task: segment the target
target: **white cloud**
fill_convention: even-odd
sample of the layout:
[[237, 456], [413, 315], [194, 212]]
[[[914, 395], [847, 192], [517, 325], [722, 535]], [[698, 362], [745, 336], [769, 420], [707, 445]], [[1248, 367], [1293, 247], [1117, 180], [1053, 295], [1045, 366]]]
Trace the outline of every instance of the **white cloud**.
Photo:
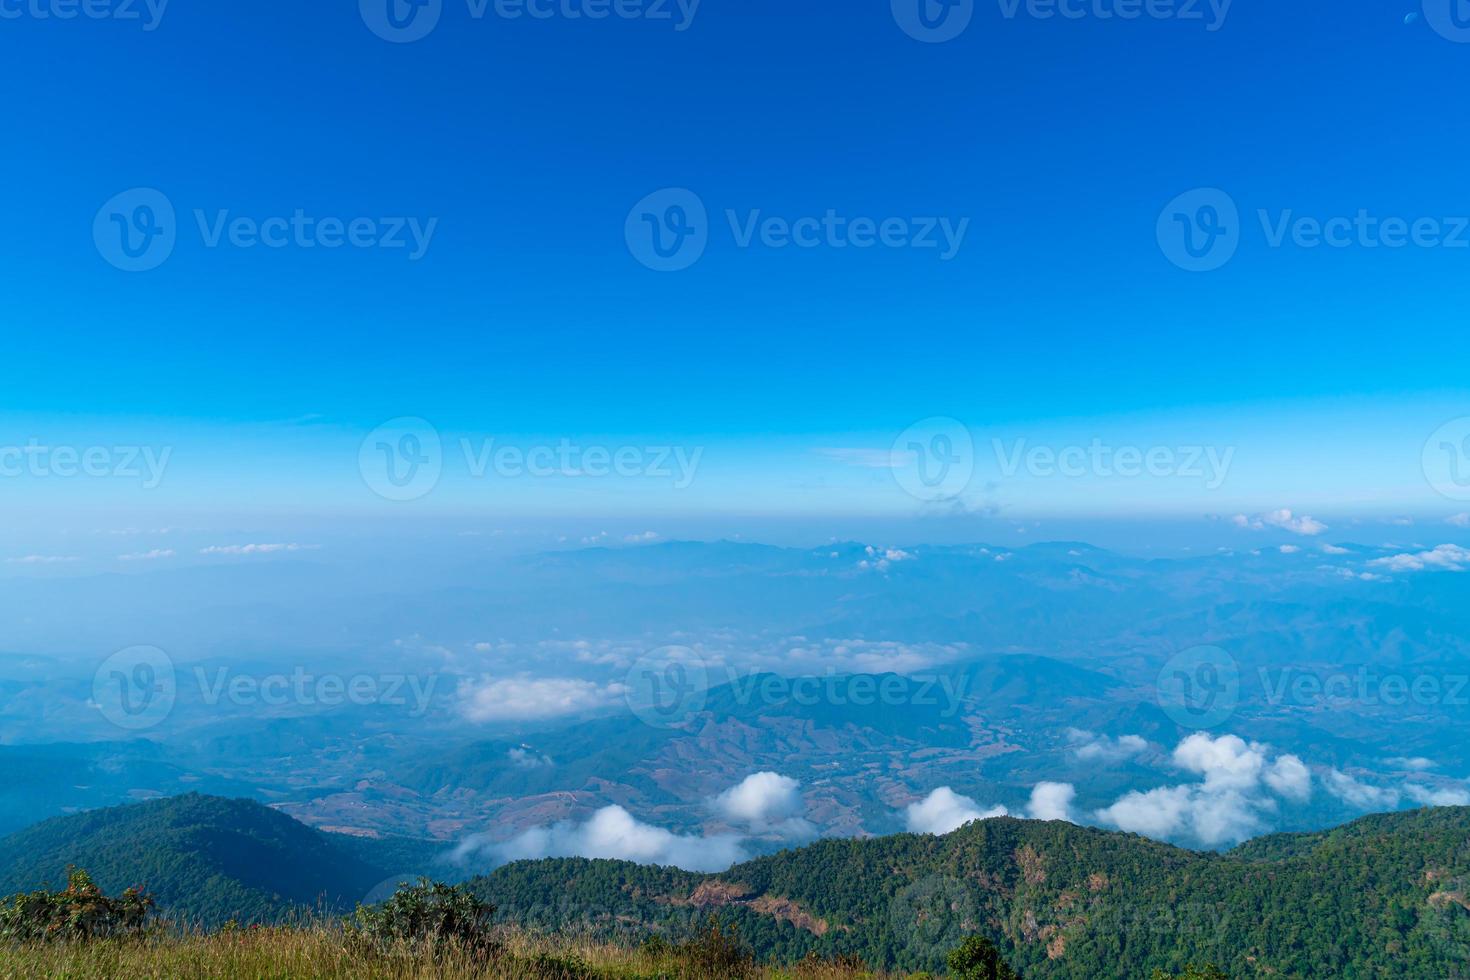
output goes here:
[[1055, 820], [1072, 821], [1071, 807], [1076, 795], [1076, 790], [1071, 784], [1055, 782], [1040, 782], [1033, 788], [1027, 810], [1028, 816], [1038, 820]]
[[1125, 735], [1114, 738], [1074, 728], [1067, 729], [1067, 736], [1077, 760], [1084, 761], [1115, 762], [1137, 755], [1147, 749], [1147, 741], [1138, 735]]
[[493, 679], [486, 677], [476, 680], [466, 679], [459, 685], [460, 712], [469, 720], [477, 723], [544, 719], [585, 712], [608, 706], [626, 694], [622, 684], [600, 686], [589, 680], [566, 678], [540, 678], [520, 677]]
[[1413, 553], [1406, 553], [1375, 559], [1369, 562], [1370, 566], [1383, 567], [1393, 571], [1419, 571], [1430, 569], [1453, 571], [1460, 571], [1470, 564], [1470, 549], [1451, 544], [1444, 544], [1430, 550]]
[[304, 545], [297, 543], [251, 543], [242, 545], [211, 546], [200, 549], [200, 554], [207, 555], [244, 555], [267, 554], [308, 550], [317, 550], [320, 546], [312, 545]]
[[984, 810], [971, 798], [957, 794], [950, 787], [940, 787], [932, 792], [922, 801], [909, 805], [905, 810], [906, 827], [911, 832], [920, 833], [947, 834], [972, 821], [1007, 815], [1008, 811], [1003, 805]]
[[151, 551], [119, 555], [117, 560], [124, 561], [137, 561], [158, 560], [175, 556], [175, 551], [171, 549], [152, 549]]
[[1237, 527], [1258, 531], [1273, 528], [1304, 536], [1317, 536], [1330, 529], [1327, 525], [1307, 515], [1295, 516], [1290, 509], [1284, 508], [1252, 516], [1241, 514], [1235, 516], [1232, 520]]
[[1336, 556], [1345, 555], [1350, 553], [1350, 549], [1345, 548], [1327, 543], [1322, 544], [1322, 551], [1327, 554]]
[[1470, 805], [1470, 792], [1463, 788], [1436, 788], [1418, 784], [1405, 784], [1404, 791], [1409, 798], [1425, 806], [1463, 806]]
[[1437, 763], [1425, 757], [1392, 757], [1385, 760], [1387, 764], [1398, 768], [1421, 772], [1429, 770], [1437, 767]]
[[1470, 528], [1470, 513], [1460, 513], [1452, 516], [1446, 519], [1446, 523], [1456, 527], [1465, 528]]
[[555, 765], [550, 758], [534, 751], [528, 746], [513, 747], [507, 752], [508, 757], [517, 768], [530, 770]]
[[711, 801], [712, 809], [727, 821], [744, 827], [755, 834], [772, 833], [787, 839], [809, 839], [816, 836], [816, 830], [803, 816], [805, 805], [800, 792], [800, 782], [768, 770], [747, 776], [742, 782], [720, 794]]
[[1274, 791], [1284, 797], [1304, 803], [1310, 797], [1312, 792], [1310, 771], [1298, 756], [1288, 754], [1279, 757], [1264, 771], [1264, 781]]
[[661, 536], [657, 532], [651, 531], [645, 531], [645, 532], [626, 535], [622, 540], [626, 543], [633, 544], [654, 542], [659, 540]]
[[31, 555], [6, 559], [7, 564], [22, 564], [31, 565], [65, 563], [78, 561], [78, 558], [69, 556]]
[[1199, 732], [1182, 740], [1173, 752], [1173, 763], [1180, 769], [1203, 777], [1201, 782], [1131, 792], [1094, 814], [1099, 821], [1129, 831], [1161, 839], [1187, 837], [1211, 846], [1240, 841], [1264, 829], [1266, 816], [1275, 812], [1279, 803], [1266, 790], [1300, 802], [1310, 797], [1311, 775], [1298, 757], [1289, 754], [1268, 761], [1269, 748], [1259, 743], [1247, 742], [1234, 735], [1211, 736]]
[[1386, 810], [1396, 808], [1399, 804], [1401, 796], [1397, 789], [1379, 787], [1364, 783], [1334, 768], [1328, 771], [1324, 779], [1327, 790], [1344, 802], [1359, 809], [1368, 810]]
[[912, 560], [916, 557], [911, 553], [899, 549], [891, 548], [878, 549], [868, 545], [864, 551], [868, 557], [859, 561], [858, 568], [863, 569], [875, 569], [879, 571], [886, 571], [892, 563]]
[[530, 829], [507, 841], [491, 842], [478, 835], [465, 840], [454, 852], [456, 861], [465, 862], [477, 856], [488, 857], [497, 863], [551, 857], [577, 857], [610, 859], [665, 866], [673, 866], [696, 872], [722, 871], [747, 857], [740, 838], [734, 835], [700, 836], [682, 835], [639, 821], [621, 806], [611, 805], [599, 809], [584, 824], [568, 821]]

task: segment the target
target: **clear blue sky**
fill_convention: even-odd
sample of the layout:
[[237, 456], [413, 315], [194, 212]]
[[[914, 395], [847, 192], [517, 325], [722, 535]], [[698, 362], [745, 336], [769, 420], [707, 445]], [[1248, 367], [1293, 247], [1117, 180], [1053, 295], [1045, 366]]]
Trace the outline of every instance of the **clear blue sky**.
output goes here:
[[[1169, 509], [1202, 513], [1267, 506], [1434, 509], [1417, 466], [1423, 440], [1445, 420], [1470, 414], [1466, 368], [1470, 248], [1270, 248], [1255, 212], [1437, 219], [1470, 214], [1465, 87], [1470, 47], [1438, 35], [1410, 4], [1234, 3], [1217, 31], [1196, 20], [1005, 17], [997, 0], [978, 3], [969, 29], [948, 43], [922, 44], [901, 31], [886, 1], [851, 5], [705, 0], [682, 32], [667, 20], [471, 17], [465, 0], [445, 0], [438, 28], [416, 43], [389, 44], [367, 29], [356, 3], [224, 4], [173, 0], [153, 31], [131, 21], [37, 18], [49, 0], [5, 5], [0, 52], [14, 85], [0, 112], [9, 139], [0, 174], [10, 191], [1, 296], [6, 327], [5, 443], [139, 439], [175, 445], [176, 490], [152, 503], [201, 507], [207, 494], [243, 507], [332, 506], [355, 473], [357, 442], [385, 418], [423, 416], [446, 434], [700, 444], [711, 480], [689, 509], [800, 512], [824, 506], [825, 488], [853, 485], [840, 506], [884, 511], [862, 468], [816, 449], [878, 449], [917, 418], [951, 416], [989, 436], [1241, 445], [1240, 482], [1223, 500], [1166, 494]], [[962, 249], [946, 262], [931, 249], [739, 248], [723, 214], [969, 219]], [[415, 262], [402, 250], [205, 247], [194, 213], [437, 220], [430, 248]], [[1242, 214], [1238, 253], [1218, 271], [1191, 274], [1169, 263], [1155, 236], [1164, 203], [1198, 186], [1224, 189]], [[631, 256], [623, 231], [635, 201], [667, 187], [690, 188], [710, 211], [708, 251], [686, 271], [654, 273]], [[177, 211], [177, 247], [156, 270], [124, 273], [98, 255], [92, 225], [104, 201], [137, 186], [159, 189]], [[611, 494], [566, 492], [553, 510], [585, 513], [665, 506], [635, 486]], [[1078, 499], [1059, 488], [1050, 510], [1138, 510], [1156, 499], [1135, 485]], [[10, 503], [76, 502], [84, 492], [33, 484], [3, 488]], [[448, 485], [440, 504], [475, 508]]]

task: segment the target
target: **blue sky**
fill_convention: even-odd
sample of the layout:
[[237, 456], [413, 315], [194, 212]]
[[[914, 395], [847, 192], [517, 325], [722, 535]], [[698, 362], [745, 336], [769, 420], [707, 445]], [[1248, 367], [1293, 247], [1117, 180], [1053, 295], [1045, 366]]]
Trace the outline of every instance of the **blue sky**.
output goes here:
[[[1470, 248], [1270, 245], [1279, 221], [1357, 216], [1431, 221], [1440, 238], [1457, 239], [1469, 129], [1459, 102], [1470, 46], [1436, 33], [1436, 0], [1408, 24], [1413, 5], [1234, 5], [1200, 19], [1099, 17], [1118, 2], [1089, 2], [1081, 18], [1039, 17], [981, 1], [964, 33], [938, 44], [905, 35], [887, 2], [844, 7], [708, 0], [667, 20], [569, 17], [471, 15], [465, 0], [447, 0], [432, 34], [400, 45], [374, 35], [355, 3], [226, 6], [173, 0], [155, 22], [55, 18], [56, 0], [30, 0], [0, 23], [0, 54], [26, 86], [0, 110], [13, 141], [0, 170], [12, 193], [3, 296], [10, 362], [0, 444], [171, 446], [168, 479], [146, 493], [121, 481], [2, 480], [9, 519], [237, 514], [403, 513], [363, 488], [357, 449], [373, 428], [400, 416], [430, 420], [454, 458], [458, 441], [703, 450], [699, 479], [676, 493], [654, 479], [469, 481], [453, 469], [407, 512], [488, 517], [900, 515], [927, 511], [871, 460], [917, 419], [955, 418], [973, 430], [979, 456], [964, 512], [1027, 517], [1216, 516], [1294, 506], [1345, 514], [1449, 516], [1470, 506], [1436, 493], [1420, 466], [1426, 439], [1470, 410], [1463, 356]], [[1211, 491], [1178, 479], [999, 479], [991, 440], [1070, 446], [1099, 438], [1113, 445], [1235, 448], [1230, 479]], [[794, 221], [826, 215], [966, 229], [957, 249], [739, 246], [739, 229], [756, 216]], [[408, 248], [207, 247], [220, 215], [261, 222], [299, 212], [315, 221], [369, 219], [376, 235], [409, 218], [432, 231], [419, 258]], [[664, 188], [688, 188], [707, 211], [707, 248], [688, 269], [659, 273], [640, 264], [624, 233], [636, 202]], [[1236, 251], [1219, 269], [1193, 273], [1171, 264], [1157, 234], [1164, 205], [1193, 188], [1218, 188], [1238, 210]], [[152, 271], [122, 272], [101, 255], [92, 229], [105, 203], [135, 188], [156, 188], [175, 212], [176, 245]]]

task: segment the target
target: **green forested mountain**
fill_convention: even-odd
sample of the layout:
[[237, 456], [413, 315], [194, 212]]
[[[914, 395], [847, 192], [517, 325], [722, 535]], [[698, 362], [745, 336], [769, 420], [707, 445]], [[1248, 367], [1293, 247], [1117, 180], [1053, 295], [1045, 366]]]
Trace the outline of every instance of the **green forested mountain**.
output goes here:
[[[1026, 977], [1148, 977], [1156, 968], [1178, 973], [1190, 962], [1218, 963], [1231, 977], [1470, 978], [1470, 808], [1442, 808], [1371, 816], [1327, 832], [1265, 836], [1224, 854], [1183, 850], [1140, 837], [1067, 824], [1000, 818], [972, 823], [947, 836], [915, 835], [823, 841], [707, 875], [608, 861], [558, 859], [512, 863], [470, 883], [476, 892], [499, 907], [502, 920], [536, 931], [570, 932], [587, 938], [641, 941], [654, 931], [676, 940], [695, 933], [712, 913], [736, 926], [743, 940], [764, 958], [792, 963], [812, 951], [825, 956], [855, 955], [883, 969], [942, 969], [944, 955], [972, 933], [987, 936]], [[406, 864], [428, 860], [436, 847], [425, 842], [356, 840], [318, 832], [258, 803], [192, 795], [48, 820], [0, 841], [0, 894], [59, 885], [68, 864], [85, 867], [109, 892], [143, 884], [173, 917], [211, 924], [279, 919], [305, 907], [346, 908]]]
[[1147, 977], [1154, 969], [1181, 970], [1191, 961], [1219, 963], [1231, 977], [1470, 978], [1470, 808], [1445, 808], [1369, 817], [1325, 834], [1277, 835], [1226, 854], [1190, 852], [1138, 837], [1067, 824], [999, 818], [973, 823], [948, 836], [906, 835], [864, 840], [830, 840], [740, 865], [721, 875], [706, 876], [605, 861], [560, 860], [512, 864], [474, 882], [508, 919], [547, 929], [582, 929], [605, 935], [634, 935], [650, 926], [678, 933], [713, 911], [732, 919], [761, 954], [791, 962], [812, 949], [824, 954], [852, 953], [884, 968], [939, 968], [944, 953], [972, 931], [990, 936], [1025, 977]]
[[[86, 869], [106, 892], [117, 892], [136, 884], [153, 893], [166, 915], [211, 926], [233, 918], [245, 922], [276, 920], [306, 908], [349, 909], [383, 880], [402, 868], [382, 868], [371, 848], [376, 844], [324, 834], [259, 803], [193, 794], [54, 818], [0, 840], [0, 895], [62, 885], [69, 864]], [[384, 841], [381, 853], [395, 857], [401, 850]]]

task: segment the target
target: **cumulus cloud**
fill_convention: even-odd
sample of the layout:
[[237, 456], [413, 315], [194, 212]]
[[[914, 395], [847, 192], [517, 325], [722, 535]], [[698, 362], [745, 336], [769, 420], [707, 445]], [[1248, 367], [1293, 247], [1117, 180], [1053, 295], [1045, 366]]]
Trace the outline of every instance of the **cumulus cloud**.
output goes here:
[[1371, 560], [1368, 565], [1385, 568], [1391, 571], [1419, 571], [1428, 570], [1461, 571], [1470, 565], [1470, 549], [1451, 544], [1444, 544], [1431, 550], [1414, 553], [1404, 553]]
[[1464, 788], [1438, 787], [1410, 783], [1404, 786], [1404, 792], [1412, 800], [1424, 806], [1463, 806], [1470, 805], [1470, 792]]
[[1335, 768], [1328, 770], [1323, 782], [1330, 793], [1349, 805], [1362, 810], [1384, 810], [1396, 808], [1399, 804], [1402, 795], [1395, 789], [1376, 786], [1362, 782]]
[[1470, 513], [1461, 513], [1452, 516], [1446, 519], [1446, 523], [1456, 527], [1465, 528], [1470, 528]]
[[535, 751], [528, 746], [512, 747], [507, 754], [509, 759], [517, 768], [530, 770], [555, 765], [550, 758]]
[[1114, 738], [1071, 727], [1066, 733], [1073, 753], [1078, 760], [1092, 762], [1115, 762], [1132, 757], [1147, 749], [1147, 741], [1138, 735], [1125, 735]]
[[577, 857], [622, 860], [645, 864], [677, 867], [696, 872], [722, 871], [747, 857], [740, 838], [735, 835], [700, 836], [682, 835], [639, 821], [621, 806], [611, 805], [599, 809], [585, 822], [564, 821], [548, 826], [529, 829], [506, 841], [493, 842], [478, 834], [460, 843], [453, 856], [460, 863], [487, 859], [497, 864], [511, 861], [552, 857]]
[[805, 808], [798, 780], [768, 771], [751, 774], [738, 784], [715, 797], [711, 802], [713, 810], [730, 823], [742, 826], [756, 834], [772, 833], [787, 839], [808, 839], [816, 836], [815, 828], [802, 816]]
[[1337, 556], [1349, 554], [1350, 549], [1330, 544], [1325, 542], [1322, 546], [1322, 550], [1325, 554]]
[[1310, 797], [1312, 777], [1298, 757], [1286, 754], [1270, 761], [1268, 747], [1230, 735], [1214, 737], [1199, 732], [1180, 741], [1171, 758], [1177, 768], [1201, 777], [1201, 782], [1130, 792], [1094, 815], [1102, 822], [1129, 831], [1161, 839], [1188, 837], [1211, 846], [1240, 841], [1264, 829], [1266, 816], [1274, 812], [1279, 804], [1267, 791], [1301, 802]]
[[1076, 795], [1076, 790], [1071, 784], [1056, 782], [1040, 782], [1033, 788], [1027, 810], [1027, 814], [1034, 819], [1072, 821], [1071, 807]]
[[1264, 780], [1271, 789], [1283, 797], [1304, 803], [1311, 795], [1311, 777], [1308, 769], [1298, 756], [1288, 754], [1281, 756], [1264, 771]]
[[917, 833], [947, 834], [972, 821], [1007, 815], [1008, 811], [1003, 805], [984, 809], [971, 798], [957, 794], [948, 786], [935, 789], [922, 801], [909, 805], [904, 811], [907, 830]]
[[1282, 508], [1277, 510], [1251, 516], [1240, 514], [1231, 519], [1237, 527], [1258, 531], [1269, 529], [1277, 529], [1304, 536], [1317, 536], [1330, 529], [1327, 525], [1307, 515], [1296, 515], [1289, 509]]
[[589, 680], [566, 678], [541, 678], [519, 677], [494, 679], [486, 677], [461, 681], [458, 691], [461, 714], [472, 722], [519, 721], [552, 718], [595, 710], [613, 704], [627, 692], [623, 684], [600, 686]]
[[200, 549], [199, 553], [203, 555], [250, 555], [295, 552], [306, 550], [316, 550], [320, 547], [316, 545], [305, 545], [297, 543], [252, 543], [240, 545], [222, 545], [210, 546]]

